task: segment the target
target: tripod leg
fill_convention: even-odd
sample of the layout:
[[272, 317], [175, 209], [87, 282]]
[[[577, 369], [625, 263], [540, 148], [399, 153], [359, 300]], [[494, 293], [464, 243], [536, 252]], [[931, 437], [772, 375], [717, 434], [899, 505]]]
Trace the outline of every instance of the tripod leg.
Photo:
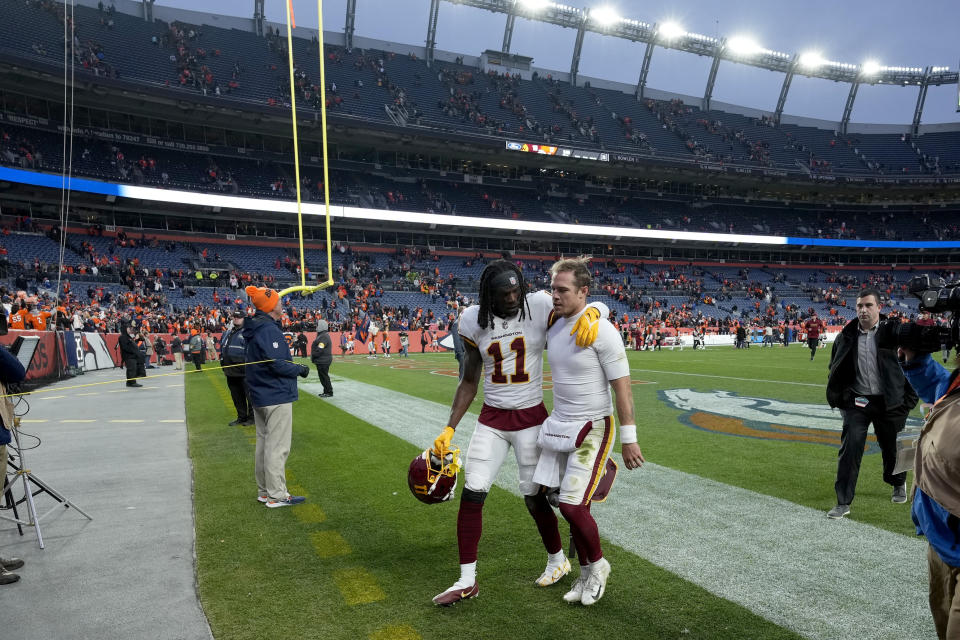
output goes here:
[[13, 513], [14, 519], [16, 522], [19, 535], [23, 537], [23, 530], [22, 525], [19, 521], [19, 517], [16, 505], [16, 502], [13, 496], [12, 489], [12, 485], [7, 480], [6, 474], [4, 478], [3, 494], [7, 509], [11, 509]]
[[23, 480], [24, 491], [28, 506], [28, 511], [30, 519], [30, 523], [35, 529], [40, 548], [43, 549], [44, 547], [39, 521], [39, 517], [37, 516], [35, 504], [33, 500], [33, 495], [30, 490], [27, 472], [21, 472], [21, 476]]

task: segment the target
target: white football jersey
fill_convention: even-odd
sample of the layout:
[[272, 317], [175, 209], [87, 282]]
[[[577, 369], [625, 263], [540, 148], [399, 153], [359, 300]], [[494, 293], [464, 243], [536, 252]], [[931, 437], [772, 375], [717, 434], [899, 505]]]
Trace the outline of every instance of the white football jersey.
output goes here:
[[511, 319], [492, 317], [492, 325], [483, 330], [478, 323], [479, 306], [471, 306], [462, 313], [459, 323], [459, 333], [464, 340], [479, 350], [483, 360], [484, 378], [484, 403], [493, 407], [512, 410], [532, 407], [542, 403], [543, 361], [542, 355], [545, 347], [548, 320], [553, 307], [551, 295], [544, 290], [526, 296], [527, 306], [525, 318], [520, 321], [520, 314]]
[[[548, 332], [549, 343], [548, 356], [553, 382], [554, 407], [552, 415], [564, 420], [592, 419], [613, 414], [613, 404], [608, 382], [629, 375], [630, 371], [622, 339], [612, 324], [605, 319], [601, 319], [597, 338], [591, 346], [585, 348], [577, 347], [570, 330], [582, 313], [570, 318], [559, 318]], [[650, 333], [648, 340], [653, 339]]]

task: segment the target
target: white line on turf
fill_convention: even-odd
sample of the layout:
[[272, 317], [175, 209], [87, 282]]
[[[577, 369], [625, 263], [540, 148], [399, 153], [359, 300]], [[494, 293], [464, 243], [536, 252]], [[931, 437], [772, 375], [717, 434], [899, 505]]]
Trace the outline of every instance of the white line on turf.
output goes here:
[[[606, 502], [594, 509], [602, 536], [619, 546], [769, 620], [809, 638], [862, 640], [895, 637], [931, 637], [935, 634], [926, 601], [926, 544], [918, 538], [908, 537], [850, 520], [827, 520], [824, 512], [647, 462], [641, 471], [628, 472], [622, 464], [616, 487]], [[446, 422], [450, 407], [375, 386], [336, 377], [336, 397], [327, 400], [342, 410], [420, 447], [428, 447]], [[516, 461], [510, 456], [498, 476], [497, 485], [518, 495]], [[465, 451], [478, 416], [468, 413], [457, 428], [455, 443]], [[321, 385], [309, 382], [300, 387], [317, 394]], [[906, 507], [890, 505], [908, 517]]]
[[807, 383], [788, 381], [783, 381], [764, 379], [756, 379], [697, 373], [634, 368], [630, 368], [631, 372], [658, 373], [663, 374], [701, 377], [730, 380], [745, 381], [763, 383], [779, 384], [814, 387], [825, 388], [825, 383]]

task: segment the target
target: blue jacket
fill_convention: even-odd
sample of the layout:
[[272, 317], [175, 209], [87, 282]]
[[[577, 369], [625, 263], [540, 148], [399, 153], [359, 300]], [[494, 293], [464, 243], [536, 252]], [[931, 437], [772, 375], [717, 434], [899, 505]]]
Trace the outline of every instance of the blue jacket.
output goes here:
[[246, 345], [246, 362], [250, 363], [265, 360], [272, 360], [271, 362], [247, 365], [245, 378], [251, 402], [254, 407], [261, 407], [294, 402], [299, 397], [296, 379], [304, 367], [293, 362], [291, 352], [278, 323], [266, 314], [258, 310], [254, 316], [245, 320], [242, 332]]
[[221, 339], [221, 365], [230, 367], [223, 369], [224, 373], [227, 377], [245, 377], [245, 367], [241, 366], [228, 366], [233, 365], [243, 364], [246, 359], [245, 353], [246, 349], [245, 341], [242, 332], [242, 328], [235, 327], [223, 333]]
[[[22, 364], [5, 348], [0, 348], [0, 383], [7, 384], [20, 382], [24, 380], [26, 376], [26, 372]], [[0, 446], [10, 443], [12, 438], [10, 430], [13, 425], [8, 425], [4, 424], [4, 420], [0, 416]], [[0, 398], [0, 402], [10, 402], [10, 398]], [[5, 472], [5, 468], [0, 470]]]

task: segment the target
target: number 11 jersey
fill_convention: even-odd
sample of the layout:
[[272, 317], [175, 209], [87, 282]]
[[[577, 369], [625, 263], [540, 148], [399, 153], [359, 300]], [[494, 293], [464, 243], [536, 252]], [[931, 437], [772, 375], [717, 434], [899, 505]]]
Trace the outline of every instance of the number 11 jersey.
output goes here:
[[[526, 295], [527, 306], [525, 317], [521, 321], [519, 312], [514, 318], [506, 319], [493, 316], [491, 325], [484, 329], [479, 326], [478, 319], [479, 307], [475, 305], [466, 309], [460, 317], [459, 332], [464, 341], [477, 348], [482, 356], [484, 373], [484, 413], [491, 417], [492, 409], [512, 411], [533, 408], [542, 405], [543, 359], [549, 316], [552, 310], [552, 296], [544, 290]], [[481, 422], [488, 425], [482, 413]]]

